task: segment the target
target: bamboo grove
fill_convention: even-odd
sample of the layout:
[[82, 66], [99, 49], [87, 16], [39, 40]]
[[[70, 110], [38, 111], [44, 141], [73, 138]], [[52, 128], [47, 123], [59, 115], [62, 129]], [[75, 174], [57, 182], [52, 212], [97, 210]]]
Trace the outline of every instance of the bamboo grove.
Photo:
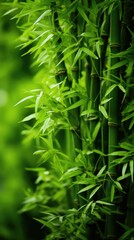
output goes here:
[[34, 190], [28, 191], [22, 211], [27, 211], [35, 209], [35, 219], [41, 223], [44, 233], [44, 239], [63, 239], [72, 240], [79, 239], [83, 240], [92, 239], [96, 240], [103, 239], [113, 239], [127, 240], [134, 239], [134, 185], [133, 181], [134, 175], [134, 56], [134, 0], [57, 0], [53, 1], [33, 0], [15, 1], [3, 3], [4, 8], [8, 9], [5, 15], [10, 14], [12, 19], [16, 19], [16, 23], [20, 30], [19, 47], [25, 49], [26, 54], [31, 54], [33, 59], [32, 67], [36, 69], [35, 80], [39, 82], [39, 88], [32, 90], [29, 95], [18, 103], [25, 102], [30, 113], [21, 121], [28, 125], [23, 132], [27, 141], [35, 141], [36, 150], [34, 154], [37, 160], [36, 167], [27, 171], [35, 171], [37, 177]]

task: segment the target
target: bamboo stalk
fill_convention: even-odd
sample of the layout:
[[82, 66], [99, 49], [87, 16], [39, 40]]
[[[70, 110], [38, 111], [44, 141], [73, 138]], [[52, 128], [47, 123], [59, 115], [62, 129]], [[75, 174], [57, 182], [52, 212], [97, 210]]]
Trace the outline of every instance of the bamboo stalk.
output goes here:
[[[119, 115], [118, 114], [119, 110], [118, 93], [118, 89], [116, 88], [109, 94], [109, 98], [111, 98], [111, 100], [109, 103], [109, 110], [108, 131], [108, 154], [109, 152], [108, 161], [108, 170], [112, 178], [115, 179], [117, 175], [117, 168], [115, 167], [110, 168], [110, 165], [115, 158], [116, 157], [109, 155], [115, 151], [118, 144], [118, 134], [119, 118], [118, 120]], [[118, 6], [115, 6], [110, 15], [110, 48], [111, 54], [117, 53], [119, 52], [120, 44], [119, 31], [120, 27], [119, 14], [119, 10]], [[106, 239], [113, 239], [111, 240], [117, 239], [117, 234], [116, 223], [114, 214], [110, 214], [112, 215], [106, 217]], [[109, 70], [109, 78], [113, 79], [115, 81], [114, 76], [118, 77], [119, 75], [119, 69]], [[111, 188], [111, 184], [112, 186], [111, 180], [109, 180], [107, 186], [106, 192], [108, 199], [110, 194]], [[111, 58], [110, 61], [110, 67], [111, 67], [118, 62], [118, 58]], [[110, 81], [109, 86], [113, 85]], [[111, 210], [112, 212], [112, 207]]]

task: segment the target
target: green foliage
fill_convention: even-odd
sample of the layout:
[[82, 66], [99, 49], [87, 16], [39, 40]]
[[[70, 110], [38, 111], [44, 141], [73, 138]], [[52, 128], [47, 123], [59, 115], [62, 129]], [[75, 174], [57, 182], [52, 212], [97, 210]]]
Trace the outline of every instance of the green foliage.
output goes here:
[[[38, 66], [38, 71], [34, 79], [40, 82], [40, 88], [30, 92], [29, 96], [21, 100], [18, 104], [29, 102], [28, 108], [32, 111], [21, 121], [29, 123], [28, 128], [22, 132], [26, 135], [25, 141], [35, 139], [37, 148], [34, 154], [38, 156], [37, 167], [30, 170], [38, 172], [34, 190], [27, 193], [27, 197], [22, 211], [35, 209], [40, 217], [34, 217], [47, 229], [48, 233], [45, 239], [115, 239], [119, 238], [124, 239], [129, 236], [133, 237], [133, 222], [129, 215], [126, 197], [133, 182], [134, 171], [133, 160], [134, 154], [133, 147], [134, 141], [133, 84], [133, 13], [134, 5], [132, 1], [90, 1], [61, 1], [50, 1], [44, 2], [37, 0], [33, 1], [6, 3], [5, 8], [12, 5], [13, 9], [5, 14], [12, 14], [22, 32], [18, 40], [20, 47], [26, 49], [26, 54], [33, 54], [33, 67]], [[124, 20], [129, 11], [130, 16], [124, 31]], [[122, 36], [128, 36], [128, 44], [122, 43]], [[122, 230], [121, 225], [126, 224], [129, 229]], [[127, 200], [131, 202], [132, 193]], [[119, 228], [118, 234], [116, 228]]]

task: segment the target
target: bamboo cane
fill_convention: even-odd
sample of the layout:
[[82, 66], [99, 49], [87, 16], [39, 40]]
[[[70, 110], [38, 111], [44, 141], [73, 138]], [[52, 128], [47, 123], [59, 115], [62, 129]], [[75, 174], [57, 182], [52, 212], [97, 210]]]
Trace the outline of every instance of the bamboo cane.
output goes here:
[[[109, 103], [109, 110], [108, 131], [108, 151], [109, 155], [108, 160], [108, 170], [110, 174], [114, 180], [117, 175], [117, 168], [115, 167], [110, 168], [111, 163], [114, 159], [114, 157], [110, 155], [110, 154], [116, 150], [116, 146], [118, 145], [118, 126], [119, 122], [118, 117], [119, 117], [118, 113], [119, 109], [118, 96], [118, 89], [116, 88], [111, 92], [109, 97], [112, 99]], [[119, 15], [119, 11], [118, 4], [112, 11], [110, 15], [110, 48], [111, 54], [117, 53], [119, 52], [120, 44], [119, 32], [120, 26]], [[106, 239], [117, 239], [117, 232], [115, 218], [114, 214], [109, 215], [111, 216], [107, 216], [106, 221]], [[115, 75], [117, 77], [119, 74], [118, 68], [113, 70], [110, 70], [109, 74], [109, 78], [113, 79]], [[118, 59], [116, 58], [111, 58], [110, 61], [110, 67], [117, 63]], [[109, 181], [107, 185], [107, 190], [106, 188], [107, 195], [108, 197], [110, 192], [111, 186], [111, 182]], [[109, 84], [111, 85], [111, 81]]]

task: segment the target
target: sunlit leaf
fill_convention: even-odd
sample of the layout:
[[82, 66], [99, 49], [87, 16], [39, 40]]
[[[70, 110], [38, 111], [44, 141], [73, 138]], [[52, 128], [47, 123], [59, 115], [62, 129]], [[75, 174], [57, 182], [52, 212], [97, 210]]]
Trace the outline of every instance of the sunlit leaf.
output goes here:
[[101, 185], [100, 185], [96, 187], [91, 193], [89, 197], [89, 199], [92, 198], [101, 187]]
[[103, 173], [105, 170], [107, 166], [105, 164], [99, 171], [97, 174], [98, 177], [100, 177]]
[[82, 7], [78, 7], [78, 10], [80, 14], [87, 23], [89, 23], [89, 20], [83, 8]]
[[89, 190], [90, 189], [95, 187], [97, 185], [92, 184], [90, 185], [85, 187], [81, 189], [78, 193], [81, 193]]
[[111, 67], [109, 68], [111, 69], [115, 69], [120, 67], [126, 65], [128, 61], [126, 60], [122, 60], [124, 61], [121, 61], [115, 64]]
[[104, 106], [100, 105], [99, 108], [99, 110], [106, 119], [108, 119], [108, 115]]
[[131, 178], [132, 183], [133, 182], [134, 174], [134, 160], [130, 160], [129, 164], [130, 168]]
[[49, 15], [51, 12], [51, 10], [49, 9], [47, 10], [41, 14], [39, 18], [34, 22], [34, 26], [35, 25], [42, 19], [44, 19], [44, 17]]
[[108, 88], [105, 94], [105, 96], [109, 95], [115, 88], [115, 87], [118, 85], [114, 84]]
[[34, 113], [32, 114], [31, 114], [26, 117], [21, 121], [24, 122], [32, 120], [30, 119], [35, 119], [36, 118], [36, 114]]
[[15, 106], [16, 106], [25, 101], [34, 97], [35, 96], [28, 96], [24, 98], [18, 102]]
[[89, 49], [84, 47], [83, 48], [82, 46], [81, 50], [91, 57], [97, 59], [99, 58]]
[[110, 201], [113, 202], [115, 194], [115, 185], [113, 184], [112, 183], [110, 196]]

